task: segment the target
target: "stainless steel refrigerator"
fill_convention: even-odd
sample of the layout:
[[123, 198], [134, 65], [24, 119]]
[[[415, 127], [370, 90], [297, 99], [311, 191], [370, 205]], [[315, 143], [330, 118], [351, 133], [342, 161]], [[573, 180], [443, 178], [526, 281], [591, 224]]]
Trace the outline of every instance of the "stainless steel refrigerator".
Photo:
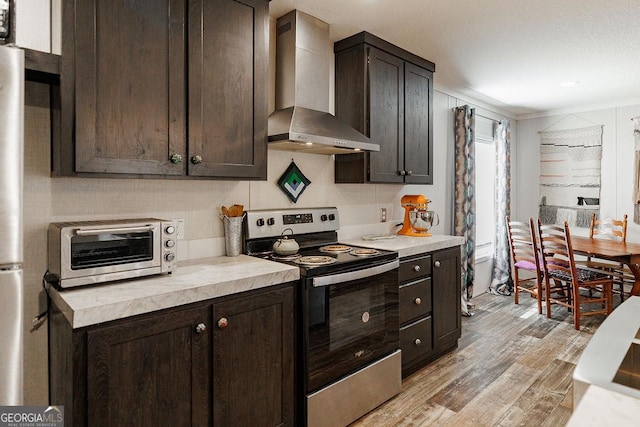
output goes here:
[[0, 405], [23, 405], [23, 273], [22, 269], [23, 255], [23, 221], [22, 214], [24, 111], [24, 53], [21, 49], [10, 47], [0, 46]]

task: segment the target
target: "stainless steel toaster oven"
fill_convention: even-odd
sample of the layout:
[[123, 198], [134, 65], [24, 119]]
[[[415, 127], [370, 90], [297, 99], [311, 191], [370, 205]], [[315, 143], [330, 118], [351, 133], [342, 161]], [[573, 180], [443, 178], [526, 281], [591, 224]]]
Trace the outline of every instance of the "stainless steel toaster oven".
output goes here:
[[48, 271], [57, 278], [57, 287], [64, 288], [94, 284], [157, 274], [170, 273], [177, 268], [177, 222], [153, 218], [52, 223], [48, 227]]

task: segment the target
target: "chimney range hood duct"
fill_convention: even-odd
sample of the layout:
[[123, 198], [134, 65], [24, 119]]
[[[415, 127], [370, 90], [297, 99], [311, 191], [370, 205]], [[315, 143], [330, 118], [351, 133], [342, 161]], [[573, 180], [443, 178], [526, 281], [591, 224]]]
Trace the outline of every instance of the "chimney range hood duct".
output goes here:
[[331, 48], [328, 24], [304, 13], [295, 10], [277, 19], [276, 56], [276, 110], [268, 118], [268, 140], [270, 149], [325, 154], [343, 154], [358, 151], [379, 151], [379, 145], [329, 113], [329, 85], [331, 54]]

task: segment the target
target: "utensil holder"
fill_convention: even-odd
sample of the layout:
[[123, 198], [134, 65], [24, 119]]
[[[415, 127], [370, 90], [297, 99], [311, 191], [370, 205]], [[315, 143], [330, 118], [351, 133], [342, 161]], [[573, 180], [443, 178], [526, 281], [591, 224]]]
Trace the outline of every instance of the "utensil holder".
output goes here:
[[239, 217], [231, 217], [223, 216], [223, 220], [225, 237], [225, 244], [226, 256], [231, 257], [239, 256], [242, 248], [242, 224], [244, 215]]

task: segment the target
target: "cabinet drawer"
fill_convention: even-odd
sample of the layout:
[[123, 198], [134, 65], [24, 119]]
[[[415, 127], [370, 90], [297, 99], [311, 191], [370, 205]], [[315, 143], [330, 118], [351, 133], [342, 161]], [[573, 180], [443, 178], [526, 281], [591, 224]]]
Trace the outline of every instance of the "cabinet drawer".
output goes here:
[[430, 352], [432, 348], [432, 318], [429, 316], [400, 329], [400, 346], [402, 353], [402, 363], [404, 365]]
[[429, 276], [431, 273], [431, 254], [426, 256], [422, 256], [405, 260], [400, 263], [399, 272], [399, 279], [400, 283], [417, 279], [423, 277]]
[[431, 312], [432, 307], [431, 298], [432, 293], [431, 286], [431, 278], [427, 278], [415, 282], [404, 285], [399, 288], [399, 320], [401, 324], [411, 320], [423, 317]]

